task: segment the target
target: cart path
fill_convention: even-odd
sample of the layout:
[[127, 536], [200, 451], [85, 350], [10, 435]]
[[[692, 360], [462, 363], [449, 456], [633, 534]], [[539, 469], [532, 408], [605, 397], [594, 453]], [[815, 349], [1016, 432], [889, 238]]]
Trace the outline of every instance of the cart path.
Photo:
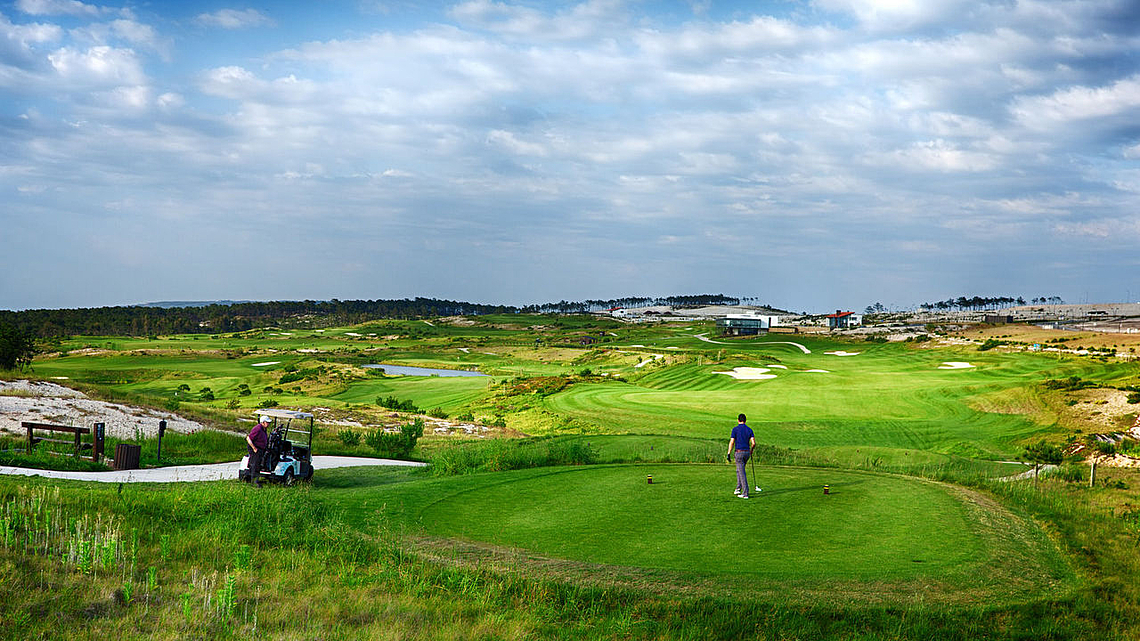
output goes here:
[[[0, 474], [8, 475], [39, 476], [46, 478], [113, 483], [164, 482], [192, 482], [226, 480], [236, 480], [239, 462], [117, 471], [95, 472], [46, 470], [9, 466], [0, 466]], [[408, 466], [419, 467], [428, 465], [424, 462], [360, 457], [332, 456], [313, 456], [312, 462], [315, 470], [363, 466]]]
[[[805, 346], [799, 343], [788, 341], [761, 341], [765, 344], [783, 344], [792, 345], [800, 349], [805, 354], [810, 354], [811, 350]], [[706, 334], [699, 334], [693, 336], [702, 341], [714, 344], [723, 345], [731, 344], [708, 338]]]

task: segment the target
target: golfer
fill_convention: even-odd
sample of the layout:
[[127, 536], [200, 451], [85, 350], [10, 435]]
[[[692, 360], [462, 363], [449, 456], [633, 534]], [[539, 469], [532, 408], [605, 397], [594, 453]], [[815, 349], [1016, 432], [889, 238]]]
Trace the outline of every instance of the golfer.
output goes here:
[[749, 499], [749, 484], [746, 472], [746, 465], [755, 446], [754, 432], [746, 423], [746, 415], [742, 413], [738, 417], [738, 424], [733, 428], [728, 446], [728, 456], [730, 460], [735, 460], [737, 476], [737, 486], [733, 493], [743, 499]]
[[246, 439], [249, 449], [249, 480], [259, 486], [262, 484], [260, 475], [264, 453], [268, 446], [268, 417], [262, 415], [259, 421], [251, 430]]

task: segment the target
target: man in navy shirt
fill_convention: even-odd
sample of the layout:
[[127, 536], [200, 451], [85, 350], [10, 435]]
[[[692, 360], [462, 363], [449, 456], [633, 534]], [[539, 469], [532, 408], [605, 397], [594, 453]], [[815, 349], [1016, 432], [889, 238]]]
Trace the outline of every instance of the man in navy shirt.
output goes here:
[[732, 431], [728, 447], [728, 457], [735, 460], [737, 473], [737, 486], [733, 493], [744, 499], [749, 499], [749, 486], [745, 466], [751, 455], [752, 450], [755, 446], [754, 432], [746, 423], [746, 414], [739, 414], [738, 423]]

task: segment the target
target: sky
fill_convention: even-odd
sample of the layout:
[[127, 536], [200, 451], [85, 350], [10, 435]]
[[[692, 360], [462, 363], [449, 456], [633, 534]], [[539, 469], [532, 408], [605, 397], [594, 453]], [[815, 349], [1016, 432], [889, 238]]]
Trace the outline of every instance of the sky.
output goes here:
[[858, 310], [877, 301], [895, 309], [962, 295], [1060, 296], [1068, 302], [1140, 301], [1140, 4], [1134, 0], [859, 0], [494, 2], [162, 2], [103, 4], [71, 0], [0, 2], [0, 309], [92, 307], [172, 300], [313, 300], [425, 297], [508, 304], [644, 295], [714, 293], [747, 296], [794, 311]]

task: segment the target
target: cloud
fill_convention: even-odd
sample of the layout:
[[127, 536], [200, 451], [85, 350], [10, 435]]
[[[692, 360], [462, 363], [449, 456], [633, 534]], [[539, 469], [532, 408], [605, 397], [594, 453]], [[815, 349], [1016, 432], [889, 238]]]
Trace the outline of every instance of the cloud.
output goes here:
[[552, 14], [528, 7], [486, 0], [471, 0], [454, 5], [448, 12], [454, 19], [463, 24], [509, 36], [551, 40], [579, 40], [612, 30], [625, 22], [626, 15], [620, 2], [613, 0], [589, 0]]
[[273, 20], [263, 13], [255, 9], [236, 10], [227, 8], [210, 13], [203, 13], [196, 16], [195, 20], [199, 25], [229, 29], [241, 29], [262, 26], [271, 26], [275, 24]]
[[16, 6], [19, 11], [31, 15], [66, 15], [82, 17], [97, 17], [112, 10], [94, 5], [84, 3], [77, 0], [17, 0]]
[[1126, 116], [1134, 120], [1140, 107], [1140, 74], [1114, 81], [1111, 85], [1098, 87], [1077, 86], [1059, 90], [1047, 95], [1017, 97], [1010, 106], [1010, 112], [1020, 123], [1029, 128], [1042, 131], [1076, 122], [1120, 116]]
[[61, 48], [48, 55], [48, 59], [62, 81], [84, 87], [128, 85], [138, 85], [146, 82], [146, 76], [140, 63], [132, 50], [102, 46], [97, 46], [84, 50], [79, 50], [68, 47]]

